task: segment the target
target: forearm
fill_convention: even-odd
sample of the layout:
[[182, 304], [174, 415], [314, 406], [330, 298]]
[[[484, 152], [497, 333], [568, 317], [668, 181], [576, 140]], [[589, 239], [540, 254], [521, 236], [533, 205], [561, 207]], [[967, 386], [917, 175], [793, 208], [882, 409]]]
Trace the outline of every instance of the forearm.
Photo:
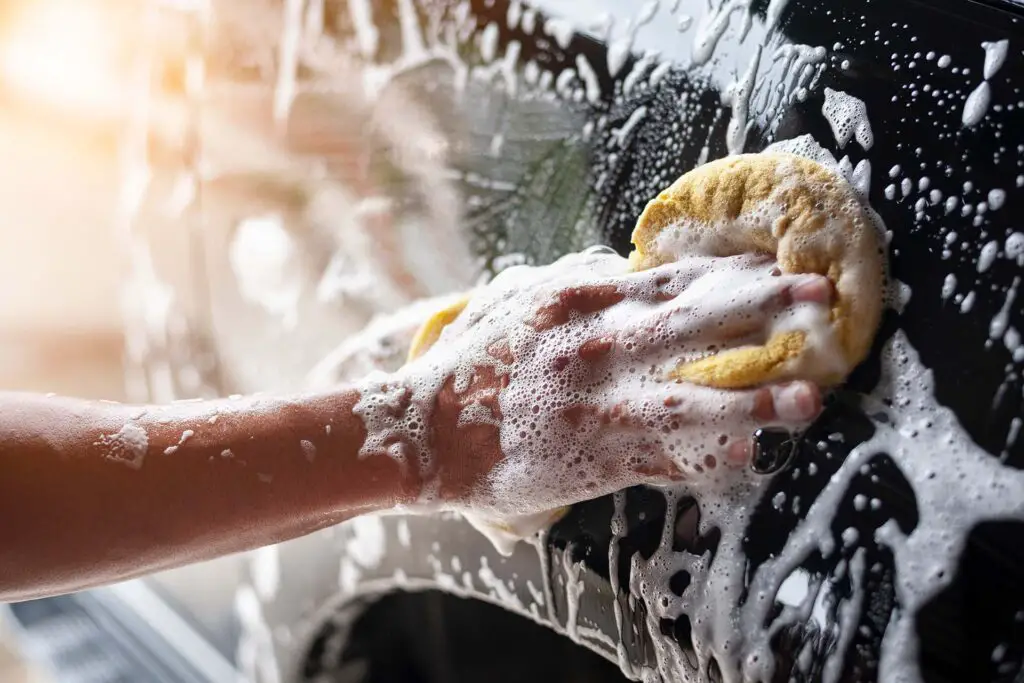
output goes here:
[[396, 461], [386, 457], [358, 457], [366, 434], [361, 419], [351, 411], [360, 394], [356, 390], [290, 399], [250, 398], [177, 404], [148, 408], [35, 396], [0, 394], [0, 601], [19, 600], [93, 586], [296, 537], [360, 514], [415, 500], [419, 492]]

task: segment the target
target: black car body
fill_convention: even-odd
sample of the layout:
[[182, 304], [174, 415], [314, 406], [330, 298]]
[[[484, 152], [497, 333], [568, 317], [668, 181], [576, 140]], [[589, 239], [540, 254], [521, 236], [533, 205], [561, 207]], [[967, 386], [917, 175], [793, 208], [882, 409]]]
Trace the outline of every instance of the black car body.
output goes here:
[[[627, 254], [631, 229], [647, 201], [679, 175], [705, 161], [808, 134], [848, 165], [888, 229], [891, 276], [904, 296], [887, 314], [874, 351], [801, 441], [792, 467], [766, 483], [756, 509], [741, 527], [710, 525], [698, 496], [640, 488], [576, 506], [548, 532], [504, 558], [457, 515], [369, 517], [283, 545], [103, 591], [11, 606], [30, 638], [55, 643], [46, 618], [89, 619], [101, 642], [133, 642], [120, 680], [225, 680], [229, 660], [251, 681], [347, 681], [698, 680], [994, 682], [1020, 680], [1024, 653], [1024, 567], [1020, 511], [1014, 511], [1015, 473], [1024, 461], [1022, 367], [1024, 245], [1015, 212], [1024, 198], [1024, 7], [1005, 1], [652, 0], [646, 3], [482, 0], [333, 1], [273, 5], [281, 42], [298, 16], [307, 40], [327, 41], [337, 54], [316, 51], [294, 68], [299, 80], [334, 60], [365, 96], [367, 121], [386, 121], [375, 102], [402, 103], [431, 135], [407, 136], [386, 122], [363, 142], [324, 147], [302, 132], [338, 119], [297, 94], [287, 128], [299, 156], [324, 158], [353, 194], [390, 197], [396, 215], [424, 215], [428, 232], [448, 215], [435, 179], [458, 200], [462, 245], [479, 269], [494, 272], [513, 262], [546, 263], [569, 251], [601, 242]], [[150, 381], [155, 363], [173, 375], [166, 399], [198, 393], [285, 387], [371, 318], [358, 296], [330, 304], [351, 326], [280, 334], [272, 321], [246, 327], [249, 345], [297, 349], [296, 355], [251, 361], [255, 370], [232, 370], [245, 349], [214, 324], [221, 310], [241, 306], [223, 275], [227, 237], [191, 236], [201, 243], [198, 293], [182, 314], [190, 331], [139, 362]], [[1004, 470], [979, 483], [983, 465], [966, 466], [960, 479], [910, 466], [908, 456], [855, 450], [887, 428], [901, 432], [899, 366], [919, 363], [933, 372], [934, 402], [919, 408], [930, 431], [945, 420]], [[955, 558], [919, 605], [893, 553], [899, 538], [936, 527], [939, 502], [919, 500], [918, 487], [938, 476], [953, 507], [998, 499], [969, 526], [948, 529]], [[738, 573], [737, 615], [756, 599], [769, 600], [761, 624], [774, 660], [768, 668], [749, 658], [738, 668], [721, 644], [745, 645], [709, 628], [706, 598], [716, 570], [728, 564]], [[334, 356], [327, 378], [399, 362], [402, 329], [383, 329], [375, 357]], [[248, 78], [282, 88], [287, 53], [266, 45], [268, 67], [254, 57]], [[841, 105], [865, 108], [872, 136], [846, 129], [825, 113], [838, 94]], [[912, 455], [918, 462], [961, 463], [958, 441], [933, 449], [926, 438]], [[669, 568], [659, 593], [636, 579], [653, 558]], [[414, 244], [439, 259], [453, 238], [442, 230]], [[408, 266], [426, 296], [455, 288], [432, 286], [428, 266]], [[790, 547], [813, 530], [815, 546], [795, 555]], [[764, 578], [790, 557], [786, 581]], [[267, 387], [255, 386], [245, 373], [267, 372]], [[299, 243], [325, 244], [316, 230], [307, 230]], [[209, 72], [236, 63], [211, 56]], [[885, 640], [902, 627], [915, 636]], [[746, 591], [773, 586], [767, 598]], [[60, 680], [78, 680], [73, 665]]]

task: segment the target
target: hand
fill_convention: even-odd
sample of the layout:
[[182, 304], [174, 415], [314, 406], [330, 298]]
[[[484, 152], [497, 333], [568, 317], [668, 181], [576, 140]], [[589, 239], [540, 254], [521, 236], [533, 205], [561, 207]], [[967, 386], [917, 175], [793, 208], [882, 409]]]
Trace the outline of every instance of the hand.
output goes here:
[[[782, 275], [768, 258], [750, 255], [727, 258], [695, 257], [639, 273], [630, 272], [624, 258], [593, 250], [541, 268], [511, 268], [478, 293], [462, 315], [446, 329], [434, 348], [412, 367], [414, 386], [426, 386], [436, 376], [424, 413], [438, 496], [443, 502], [504, 514], [527, 514], [591, 498], [640, 483], [690, 482], [695, 486], [723, 486], [747, 474], [753, 431], [762, 425], [801, 429], [821, 411], [820, 392], [805, 381], [738, 391], [712, 389], [675, 381], [666, 374], [680, 359], [766, 340], [772, 322], [803, 308], [826, 321], [832, 288], [826, 278], [815, 275]], [[414, 402], [428, 395], [414, 390]]]

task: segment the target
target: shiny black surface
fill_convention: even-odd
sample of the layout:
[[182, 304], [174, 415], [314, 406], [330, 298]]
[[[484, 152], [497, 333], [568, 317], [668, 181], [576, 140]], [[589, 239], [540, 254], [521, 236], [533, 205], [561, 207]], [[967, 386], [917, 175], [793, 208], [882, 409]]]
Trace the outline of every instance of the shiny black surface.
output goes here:
[[[379, 599], [364, 612], [354, 626], [339, 665], [333, 669], [333, 677], [340, 682], [383, 683], [475, 683], [485, 680], [494, 683], [520, 683], [524, 681], [558, 681], [562, 683], [623, 683], [624, 678], [616, 665], [548, 629], [493, 605], [461, 599], [438, 591], [428, 591], [409, 595], [398, 593]], [[311, 666], [305, 673], [310, 679], [325, 673]], [[323, 648], [327, 642], [321, 639], [316, 647]]]
[[[1024, 463], [1024, 440], [1006, 447], [1011, 419], [1024, 413], [1020, 367], [1001, 344], [989, 341], [989, 321], [1003, 304], [1005, 292], [1022, 270], [1004, 258], [980, 275], [975, 264], [982, 244], [1019, 228], [1018, 211], [1024, 196], [1014, 180], [1024, 165], [1024, 108], [1020, 18], [1006, 3], [879, 1], [821, 3], [793, 0], [782, 20], [782, 29], [789, 40], [838, 48], [807, 98], [757, 121], [747, 140], [747, 152], [808, 132], [838, 155], [849, 154], [854, 164], [866, 155], [872, 164], [871, 202], [892, 232], [891, 272], [914, 292], [904, 313], [887, 317], [878, 345], [900, 327], [935, 374], [938, 401], [952, 408], [973, 439], [992, 454], [1017, 467]], [[610, 156], [607, 136], [587, 147], [591, 201], [582, 212], [597, 221], [604, 239], [626, 254], [633, 223], [648, 199], [675, 177], [697, 165], [705, 140], [712, 159], [726, 154], [725, 131], [729, 117], [706, 69], [673, 68], [657, 85], [622, 95], [622, 80], [608, 77], [598, 42], [577, 35], [565, 53], [543, 38], [528, 43], [535, 59], [564, 64], [575, 50], [589, 56], [605, 93], [600, 103], [586, 106], [588, 118], [606, 116], [608, 136], [641, 105], [648, 113], [630, 135], [628, 146]], [[1024, 537], [1020, 523], [985, 524], [973, 531], [956, 580], [918, 616], [922, 668], [927, 681], [1014, 681], [1021, 671], [1024, 567], [1019, 548]], [[862, 544], [867, 551], [866, 601], [840, 678], [845, 681], [875, 680], [881, 636], [898, 604], [894, 591], [891, 551], [870, 541], [874, 530], [893, 517], [906, 533], [918, 523], [912, 488], [889, 458], [881, 454], [853, 484], [833, 526], [834, 535], [853, 525], [865, 540], [830, 557], [809, 560], [803, 568], [832, 577]], [[806, 510], [849, 450], [872, 434], [873, 423], [840, 394], [803, 443], [793, 470], [777, 477], [772, 489], [797, 502], [776, 510], [769, 493], [746, 537], [750, 569], [782, 549], [788, 531]], [[932, 189], [959, 195], [964, 182], [974, 183], [976, 203], [985, 187], [1003, 187], [1007, 192], [1006, 204], [975, 225], [974, 215], [946, 214], [941, 202], [917, 213], [918, 192], [893, 200], [885, 197], [889, 168], [897, 164], [930, 177]], [[555, 545], [569, 547], [593, 571], [606, 574], [611, 504], [605, 499], [579, 506], [551, 534]], [[876, 142], [868, 154], [852, 144], [839, 151], [820, 112], [825, 86], [848, 92], [867, 103]], [[666, 508], [656, 492], [631, 490], [627, 510], [630, 534], [621, 547], [620, 583], [628, 585], [628, 559], [634, 551], [649, 557], [658, 543]], [[777, 642], [781, 663], [778, 680], [816, 681], [828, 644], [810, 628], [785, 631]], [[1008, 61], [991, 82], [994, 108], [981, 124], [967, 129], [960, 123], [964, 99], [981, 77], [982, 41], [1011, 40]], [[970, 312], [938, 295], [949, 271], [977, 294]], [[869, 391], [878, 378], [877, 353], [849, 380], [848, 392]], [[715, 532], [698, 537], [695, 527], [679, 548], [699, 554], [716, 548]], [[680, 117], [693, 127], [691, 146], [667, 144]], [[950, 55], [953, 64], [969, 67], [972, 77], [939, 68], [929, 52]], [[555, 223], [535, 222], [522, 227], [507, 213], [502, 235], [525, 229], [542, 232]], [[814, 664], [804, 672], [794, 662], [806, 639], [813, 639]], [[540, 262], [556, 255], [543, 246], [559, 242], [555, 236], [539, 235], [533, 255]], [[876, 510], [854, 511], [852, 498], [859, 493], [882, 501]], [[662, 628], [688, 646], [689, 624], [676, 622]], [[502, 3], [476, 3], [475, 8], [485, 16], [502, 16]], [[848, 578], [835, 576], [832, 590], [840, 599], [851, 592]], [[961, 234], [947, 259], [942, 254], [947, 230]], [[1011, 325], [1024, 326], [1020, 301], [1011, 309]], [[632, 654], [645, 661], [642, 643]], [[689, 577], [678, 577], [681, 592]]]
[[[914, 292], [902, 314], [888, 313], [871, 357], [830, 400], [825, 414], [805, 436], [790, 468], [776, 476], [744, 538], [748, 575], [779, 550], [849, 451], [872, 434], [876, 424], [858, 408], [857, 394], [871, 390], [879, 378], [878, 348], [900, 328], [935, 374], [937, 398], [952, 409], [975, 441], [1016, 468], [1024, 465], [1024, 439], [1006, 446], [1012, 418], [1023, 414], [1021, 369], [1001, 343], [989, 343], [989, 323], [1021, 269], [1003, 257], [981, 274], [976, 264], [983, 243], [1020, 229], [1018, 214], [1024, 195], [1015, 178], [1024, 172], [1024, 31], [1017, 3], [995, 0], [854, 0], [829, 2], [790, 0], [778, 26], [786, 40], [829, 49], [824, 67], [802, 98], [753, 112], [745, 149], [754, 152], [777, 140], [809, 133], [836, 154], [872, 162], [871, 202], [892, 232], [891, 272]], [[711, 62], [692, 65], [689, 35], [659, 24], [641, 32], [616, 76], [608, 73], [606, 44], [587, 28], [599, 12], [588, 2], [536, 0], [541, 12], [564, 17], [580, 29], [563, 48], [539, 18], [533, 31], [509, 25], [507, 0], [469, 0], [469, 14], [476, 22], [460, 49], [460, 59], [480, 65], [479, 36], [488, 23], [497, 28], [496, 54], [503, 55], [515, 42], [522, 48], [514, 68], [521, 79], [529, 60], [557, 73], [584, 57], [594, 70], [600, 96], [595, 100], [472, 81], [460, 94], [448, 64], [436, 59], [398, 75], [393, 82], [424, 103], [454, 141], [453, 163], [475, 249], [495, 269], [502, 255], [517, 254], [540, 264], [600, 241], [626, 254], [635, 220], [650, 197], [702, 160], [724, 156], [731, 111], [722, 90], [744, 64], [736, 30], [727, 32]], [[1002, 521], [974, 528], [955, 581], [917, 616], [923, 673], [928, 683], [1020, 680], [1024, 649], [1024, 537], [1020, 523]], [[833, 537], [852, 525], [862, 540], [826, 558], [812, 556], [801, 568], [828, 580], [838, 602], [855, 591], [840, 568], [860, 546], [866, 550], [865, 601], [839, 679], [847, 683], [876, 680], [881, 637], [898, 607], [891, 551], [871, 541], [874, 530], [892, 518], [905, 533], [920, 523], [913, 490], [890, 458], [880, 454], [853, 483], [833, 523]], [[667, 521], [675, 526], [674, 551], [715, 555], [722, 533], [700, 527], [701, 510], [696, 501], [683, 501], [674, 520], [666, 520], [666, 499], [654, 489], [626, 491], [626, 536], [619, 541], [619, 566], [609, 567], [611, 499], [578, 504], [549, 534], [548, 560], [564, 551], [584, 565], [588, 585], [581, 610], [600, 612], [609, 621], [610, 576], [628, 587], [631, 556], [654, 554]], [[964, 196], [976, 203], [991, 186], [1006, 189], [1006, 205], [981, 217], [946, 212], [941, 202], [917, 207], [922, 191], [886, 196], [890, 167], [898, 164], [916, 177], [925, 174], [943, 195], [962, 194], [965, 181], [976, 186]], [[817, 681], [831, 642], [810, 622], [781, 632], [776, 644], [778, 681]], [[825, 87], [844, 91], [865, 101], [876, 139], [868, 152], [852, 143], [839, 150], [821, 111]], [[965, 98], [980, 79], [983, 41], [1010, 39], [1008, 61], [991, 81], [993, 106], [982, 123], [966, 129], [960, 120]], [[371, 3], [381, 39], [370, 61], [388, 63], [402, 53], [398, 1]], [[633, 663], [654, 664], [653, 646], [642, 625], [644, 604], [637, 600], [622, 635]], [[423, 23], [454, 21], [459, 2], [419, 0], [415, 6]], [[313, 603], [319, 575], [285, 574], [296, 601]], [[328, 23], [343, 36], [354, 31], [346, 2], [327, 2]], [[956, 273], [959, 293], [976, 292], [972, 309], [940, 296], [945, 275]], [[661, 623], [661, 634], [691, 648], [691, 624], [685, 618]], [[408, 568], [427, 555], [414, 532], [414, 550], [393, 551], [384, 564]], [[641, 2], [610, 2], [599, 8], [623, 20], [636, 16]], [[395, 607], [409, 621], [428, 624], [432, 607], [414, 600], [411, 608]], [[655, 84], [638, 77], [627, 93], [626, 80], [635, 67], [662, 74]], [[647, 111], [619, 145], [617, 132], [641, 106]], [[396, 172], [380, 182], [401, 198], [406, 179]], [[1010, 325], [1024, 329], [1024, 298], [1011, 309]], [[446, 547], [479, 554], [468, 533]], [[880, 501], [874, 509], [856, 510], [853, 499], [858, 493]], [[691, 587], [691, 577], [680, 571], [670, 585], [677, 594]], [[327, 657], [314, 646], [308, 659], [343, 665], [336, 652]], [[948, 56], [958, 71], [940, 67], [929, 52]], [[761, 87], [772, 88], [787, 78], [775, 70]], [[698, 21], [708, 3], [685, 2]], [[333, 593], [338, 581], [333, 558], [326, 573]], [[565, 596], [555, 595], [557, 617], [565, 620]], [[797, 655], [809, 646], [810, 666], [797, 666]], [[503, 138], [500, 155], [488, 152], [499, 130]], [[764, 17], [768, 0], [754, 0], [754, 11]], [[644, 67], [636, 67], [648, 50], [657, 52]], [[389, 626], [377, 623], [376, 637], [386, 638]], [[331, 671], [327, 666], [306, 670], [308, 676]], [[441, 666], [427, 656], [421, 668]], [[948, 232], [961, 235], [948, 248]]]
[[[1021, 369], [1004, 346], [989, 340], [989, 324], [1021, 268], [1006, 258], [980, 274], [976, 263], [983, 244], [1019, 228], [1017, 214], [1024, 198], [1016, 179], [1024, 170], [1024, 63], [1019, 44], [1024, 35], [1019, 8], [1015, 3], [960, 0], [853, 0], [841, 2], [790, 0], [778, 26], [787, 41], [825, 47], [829, 55], [804, 96], [753, 112], [744, 150], [757, 151], [776, 141], [809, 133], [839, 157], [872, 162], [870, 201], [891, 231], [891, 272], [914, 293], [904, 311], [887, 315], [873, 355], [830, 400], [826, 413], [802, 441], [791, 468], [776, 477], [745, 537], [749, 575], [761, 562], [781, 551], [789, 533], [852, 448], [873, 434], [874, 423], [857, 408], [856, 393], [870, 391], [879, 377], [878, 348], [900, 328], [935, 374], [937, 400], [952, 408], [975, 442], [1013, 466], [1024, 466], [1024, 439], [1007, 444], [1012, 419], [1023, 414]], [[583, 34], [599, 12], [584, 3], [541, 0], [534, 5], [553, 16], [564, 16], [580, 29], [563, 48], [539, 19], [533, 32], [508, 22], [509, 3], [503, 0], [470, 0], [477, 36], [488, 23], [497, 27], [496, 54], [519, 43], [518, 74], [529, 60], [557, 73], [583, 56], [593, 69], [600, 97], [539, 97], [471, 83], [465, 93], [474, 113], [458, 132], [455, 167], [466, 173], [460, 183], [477, 252], [489, 259], [514, 252], [538, 264], [595, 242], [606, 242], [625, 255], [635, 219], [652, 196], [702, 160], [724, 156], [731, 111], [722, 91], [743, 66], [738, 31], [728, 31], [708, 64], [692, 65], [688, 38], [678, 37], [672, 25], [641, 32], [622, 68], [613, 77], [607, 66], [607, 48], [595, 33]], [[1020, 523], [988, 523], [974, 530], [955, 581], [919, 615], [920, 661], [927, 682], [1008, 681], [1021, 676], [1024, 563]], [[882, 453], [853, 483], [833, 522], [833, 537], [852, 525], [862, 540], [826, 558], [812, 556], [802, 568], [828, 581], [838, 604], [854, 590], [842, 568], [860, 546], [866, 550], [865, 601], [839, 679], [850, 682], [876, 679], [881, 637], [898, 605], [891, 552], [871, 540], [876, 529], [891, 518], [907, 533], [919, 522], [913, 489], [890, 459]], [[620, 541], [619, 567], [608, 567], [612, 503], [607, 498], [579, 505], [550, 532], [551, 550], [566, 550], [598, 577], [617, 571], [620, 585], [628, 585], [630, 556], [653, 554], [665, 523], [666, 503], [657, 491], [638, 489], [627, 492], [627, 536]], [[781, 631], [776, 643], [779, 681], [817, 681], [832, 643], [811, 623]], [[839, 150], [821, 110], [826, 86], [864, 100], [876, 138], [868, 152], [852, 143]], [[890, 168], [897, 164], [913, 177], [929, 176], [930, 188], [977, 204], [990, 187], [1005, 189], [1005, 205], [979, 218], [921, 199], [929, 194], [916, 188], [886, 196]], [[978, 125], [966, 128], [960, 119], [966, 97], [980, 80], [983, 41], [1011, 40], [1007, 62], [991, 81], [993, 107]], [[691, 501], [682, 506], [675, 521], [677, 552], [715, 555], [721, 534], [715, 529], [699, 532], [700, 507]], [[402, 75], [402, 83], [434, 104], [457, 99], [445, 65], [432, 63]], [[627, 651], [634, 662], [653, 663], [652, 645], [627, 631]], [[648, 50], [658, 53], [643, 68], [661, 78], [626, 88], [627, 77]], [[685, 617], [661, 625], [661, 633], [690, 648], [690, 626]], [[947, 273], [957, 275], [959, 295], [975, 292], [972, 309], [940, 294]], [[400, 52], [398, 33], [385, 31], [374, 59], [386, 62]], [[427, 1], [418, 6], [424, 15], [453, 19], [457, 4]], [[395, 25], [396, 3], [373, 3], [377, 26]], [[641, 2], [600, 7], [624, 21], [637, 15]], [[1010, 312], [1010, 325], [1024, 329], [1024, 306], [1019, 299]], [[859, 493], [880, 501], [872, 510], [855, 510], [853, 499]], [[619, 130], [641, 106], [647, 113], [625, 136]], [[504, 141], [498, 157], [485, 151], [499, 129]], [[789, 77], [779, 69], [760, 87], [773, 88]], [[462, 57], [478, 62], [478, 44], [469, 39]], [[671, 587], [681, 594], [691, 578], [681, 571]], [[796, 658], [808, 646], [811, 665], [798, 667]], [[753, 11], [764, 18], [768, 0], [754, 0]], [[692, 2], [695, 19], [710, 5]], [[939, 55], [948, 55], [952, 67], [939, 67]], [[946, 245], [951, 230], [960, 237]]]

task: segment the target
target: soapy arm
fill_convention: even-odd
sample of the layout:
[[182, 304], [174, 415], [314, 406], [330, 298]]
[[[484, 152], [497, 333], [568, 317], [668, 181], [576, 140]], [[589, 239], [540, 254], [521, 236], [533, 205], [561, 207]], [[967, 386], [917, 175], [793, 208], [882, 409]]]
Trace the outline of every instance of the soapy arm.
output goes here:
[[[749, 435], [758, 424], [798, 426], [812, 419], [821, 407], [818, 389], [805, 381], [735, 392], [660, 380], [651, 365], [671, 363], [676, 347], [745, 338], [792, 305], [827, 305], [831, 293], [819, 276], [773, 277], [761, 263], [736, 262], [743, 268], [722, 270], [719, 263], [700, 259], [639, 274], [619, 273], [621, 264], [585, 260], [535, 272], [532, 280], [493, 290], [493, 300], [471, 305], [455, 336], [400, 373], [369, 378], [356, 386], [294, 397], [255, 397], [143, 407], [20, 394], [0, 394], [0, 601], [22, 600], [92, 587], [298, 537], [367, 512], [423, 503], [502, 517], [535, 514], [638, 484], [685, 479], [698, 486], [722, 485], [727, 469], [742, 471], [750, 457]], [[558, 401], [542, 411], [536, 400], [544, 386]], [[533, 421], [549, 441], [530, 437]]]
[[0, 601], [22, 600], [87, 588], [297, 537], [360, 514], [415, 500], [419, 492], [392, 458], [358, 458], [366, 430], [352, 409], [359, 396], [355, 390], [337, 390], [330, 393], [289, 399], [258, 397], [182, 403], [150, 408], [22, 394], [0, 394]]

